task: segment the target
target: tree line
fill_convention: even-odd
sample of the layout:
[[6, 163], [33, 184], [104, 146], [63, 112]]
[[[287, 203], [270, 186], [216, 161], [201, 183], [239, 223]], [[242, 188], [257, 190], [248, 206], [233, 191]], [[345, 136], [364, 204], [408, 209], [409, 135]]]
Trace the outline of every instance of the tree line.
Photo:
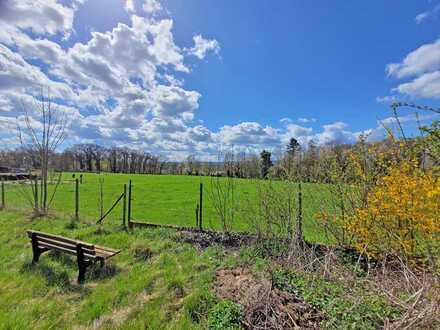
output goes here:
[[[319, 177], [319, 167], [323, 167], [324, 156], [330, 153], [342, 161], [343, 157], [343, 150], [351, 147], [341, 145], [318, 147], [312, 142], [306, 148], [302, 148], [296, 139], [292, 138], [286, 148], [273, 152], [263, 149], [259, 154], [229, 151], [218, 155], [218, 161], [200, 161], [196, 155], [190, 155], [183, 161], [171, 161], [160, 155], [156, 155], [145, 151], [128, 148], [106, 147], [95, 144], [77, 144], [60, 152], [51, 151], [50, 160], [50, 168], [56, 171], [125, 173], [140, 174], [162, 174], [220, 176], [242, 178], [279, 178], [285, 175], [294, 175], [304, 177], [309, 181], [319, 181], [324, 179]], [[14, 168], [21, 168], [29, 171], [41, 169], [41, 157], [32, 149], [23, 147], [10, 150], [0, 150], [0, 166]]]
[[[355, 173], [345, 170], [349, 167], [349, 156], [354, 149], [367, 148], [371, 144], [361, 138], [356, 144], [338, 144], [319, 146], [312, 141], [303, 147], [295, 138], [291, 138], [285, 147], [270, 151], [265, 149], [258, 153], [233, 152], [233, 150], [218, 155], [218, 161], [202, 161], [195, 155], [190, 155], [183, 161], [171, 161], [160, 155], [156, 155], [149, 152], [130, 148], [106, 147], [95, 144], [77, 144], [60, 152], [51, 151], [49, 167], [57, 171], [101, 172], [141, 174], [160, 174], [218, 176], [244, 178], [282, 179], [287, 178], [308, 182], [332, 183], [332, 173], [336, 168], [347, 174], [346, 180], [350, 181], [350, 174], [354, 179]], [[30, 170], [41, 169], [41, 157], [32, 149], [22, 147], [12, 150], [0, 150], [0, 166]], [[387, 140], [376, 142], [386, 148]], [[423, 158], [423, 152], [419, 156]], [[427, 136], [429, 139], [433, 134]]]

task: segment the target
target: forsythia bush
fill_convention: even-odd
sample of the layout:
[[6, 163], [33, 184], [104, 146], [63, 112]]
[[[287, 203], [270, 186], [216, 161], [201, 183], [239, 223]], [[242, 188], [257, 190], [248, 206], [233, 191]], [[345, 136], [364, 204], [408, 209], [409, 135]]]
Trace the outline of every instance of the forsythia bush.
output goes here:
[[369, 253], [377, 257], [382, 257], [387, 254], [401, 255], [410, 257], [430, 254], [440, 247], [440, 178], [431, 171], [424, 172], [420, 169], [417, 161], [404, 160], [388, 167], [387, 174], [379, 178], [366, 194], [366, 198], [362, 206], [355, 209], [353, 214], [345, 224], [346, 231], [351, 234], [353, 240], [352, 244], [360, 251]]

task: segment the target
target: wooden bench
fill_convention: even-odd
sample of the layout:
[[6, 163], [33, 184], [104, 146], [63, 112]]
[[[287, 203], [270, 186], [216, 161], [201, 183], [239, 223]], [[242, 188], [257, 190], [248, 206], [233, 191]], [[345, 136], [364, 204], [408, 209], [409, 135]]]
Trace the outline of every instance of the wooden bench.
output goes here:
[[120, 250], [116, 250], [75, 240], [68, 238], [37, 231], [28, 230], [27, 233], [31, 241], [33, 253], [33, 263], [37, 263], [41, 254], [47, 251], [52, 250], [76, 256], [79, 270], [78, 279], [78, 283], [83, 283], [85, 278], [85, 273], [88, 266], [99, 262], [102, 268], [106, 260], [120, 253]]

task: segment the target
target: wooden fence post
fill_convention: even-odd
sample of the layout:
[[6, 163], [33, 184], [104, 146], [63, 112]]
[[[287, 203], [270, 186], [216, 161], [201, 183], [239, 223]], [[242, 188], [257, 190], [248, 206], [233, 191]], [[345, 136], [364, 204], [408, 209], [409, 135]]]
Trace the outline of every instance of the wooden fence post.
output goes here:
[[196, 221], [196, 229], [199, 225], [199, 205], [197, 202], [195, 211]]
[[203, 183], [200, 183], [199, 200], [199, 216], [198, 220], [199, 224], [199, 229], [202, 230], [203, 228], [202, 224], [203, 208]]
[[103, 186], [104, 182], [102, 177], [100, 175], [99, 180], [99, 192], [100, 212], [100, 218], [102, 218], [104, 213], [104, 209], [103, 192]]
[[302, 244], [303, 240], [302, 225], [302, 187], [300, 182], [298, 185], [298, 209], [296, 227], [296, 241], [300, 244]]
[[127, 216], [129, 228], [133, 227], [132, 226], [131, 221], [131, 210], [132, 192], [132, 182], [130, 178], [129, 182], [128, 191], [128, 203]]
[[124, 189], [123, 206], [123, 217], [122, 215], [123, 222], [123, 226], [126, 227], [126, 215], [127, 199], [127, 186], [128, 185], [124, 184]]
[[1, 205], [0, 210], [3, 210], [5, 207], [5, 189], [4, 180], [2, 177], [1, 182]]
[[38, 177], [36, 174], [35, 178], [34, 191], [34, 210], [37, 211], [39, 207], [38, 192]]
[[75, 179], [75, 219], [78, 220], [79, 220], [79, 180], [77, 179]]

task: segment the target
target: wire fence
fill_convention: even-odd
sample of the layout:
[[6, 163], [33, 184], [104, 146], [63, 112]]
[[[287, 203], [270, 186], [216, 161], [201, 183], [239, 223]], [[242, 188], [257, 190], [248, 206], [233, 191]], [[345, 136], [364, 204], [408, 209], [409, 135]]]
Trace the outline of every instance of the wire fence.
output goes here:
[[[76, 219], [76, 210], [78, 210], [78, 219], [90, 222], [99, 220], [104, 212], [110, 207], [123, 191], [123, 184], [113, 183], [100, 180], [98, 175], [89, 174], [84, 176], [82, 183], [78, 183], [78, 189], [76, 189], [76, 179], [71, 177], [71, 175], [64, 174], [59, 185], [54, 181], [49, 182], [48, 189], [48, 207], [50, 215], [68, 219]], [[31, 213], [34, 205], [33, 194], [33, 183], [26, 180], [19, 181], [9, 181], [3, 182], [4, 206], [4, 210], [22, 211]], [[117, 205], [111, 213], [107, 216], [106, 221], [122, 221], [122, 205]], [[78, 201], [76, 201], [76, 195], [78, 191]]]
[[[225, 230], [211, 196], [213, 187], [212, 181], [218, 178], [204, 177], [132, 174], [90, 173], [64, 173], [58, 187], [54, 181], [49, 184], [49, 197], [56, 190], [49, 211], [52, 215], [69, 219], [76, 219], [76, 208], [79, 220], [95, 223], [103, 217], [119, 198], [121, 200], [102, 221], [102, 225], [111, 224], [123, 224], [124, 200], [121, 196], [124, 192], [124, 185], [128, 185], [131, 180], [131, 220], [139, 222], [187, 227], [199, 227], [199, 222], [201, 217], [203, 229]], [[234, 231], [249, 231], [255, 209], [251, 210], [247, 209], [247, 205], [257, 201], [257, 188], [262, 180], [235, 179], [236, 183], [234, 203], [226, 207], [233, 208], [234, 218], [230, 229]], [[19, 210], [33, 212], [31, 181], [9, 181], [4, 183], [4, 209]], [[322, 207], [324, 199], [321, 188], [317, 185], [304, 185], [303, 190], [303, 214], [306, 232], [316, 230], [311, 224], [315, 215]], [[203, 190], [201, 197], [200, 190], [202, 184]], [[76, 181], [78, 181], [78, 191], [76, 189]], [[78, 201], [75, 200], [78, 193]]]

